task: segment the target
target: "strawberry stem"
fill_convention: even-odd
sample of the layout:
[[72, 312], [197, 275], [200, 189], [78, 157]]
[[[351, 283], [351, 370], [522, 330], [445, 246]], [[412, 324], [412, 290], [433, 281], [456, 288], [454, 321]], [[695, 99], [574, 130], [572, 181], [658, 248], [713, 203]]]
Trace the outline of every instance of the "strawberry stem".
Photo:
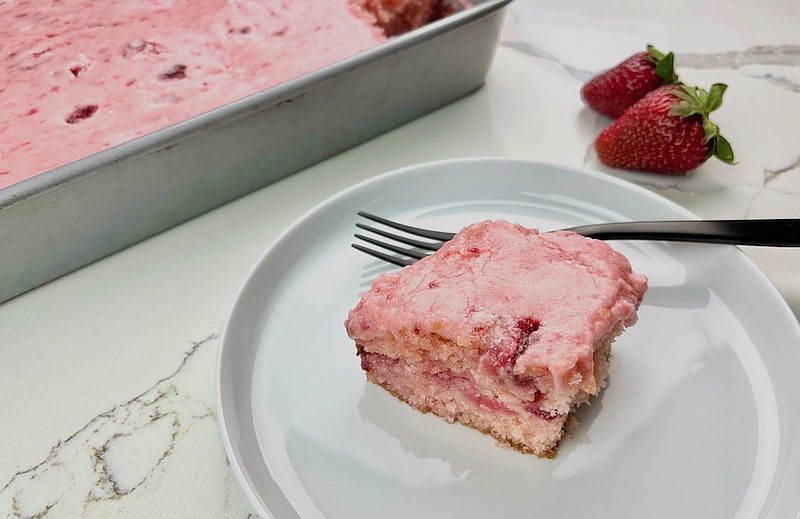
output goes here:
[[721, 106], [724, 92], [727, 88], [726, 84], [716, 83], [707, 91], [701, 88], [679, 83], [672, 93], [681, 100], [669, 110], [669, 115], [685, 118], [695, 115], [702, 117], [704, 132], [704, 143], [711, 143], [708, 156], [714, 156], [726, 163], [735, 164], [733, 151], [731, 145], [720, 133], [719, 126], [710, 120], [710, 114]]

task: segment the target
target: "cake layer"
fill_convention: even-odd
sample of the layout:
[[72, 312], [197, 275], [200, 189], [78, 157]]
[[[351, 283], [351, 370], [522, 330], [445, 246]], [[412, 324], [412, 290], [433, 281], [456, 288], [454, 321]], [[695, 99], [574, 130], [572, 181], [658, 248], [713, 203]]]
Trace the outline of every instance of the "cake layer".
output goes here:
[[[500, 446], [512, 448], [542, 457], [554, 457], [572, 411], [589, 400], [592, 395], [585, 392], [543, 392], [529, 381], [503, 382], [494, 383], [472, 370], [455, 371], [442, 362], [428, 359], [393, 358], [384, 354], [369, 352], [359, 345], [358, 353], [368, 380], [382, 387], [404, 402], [423, 412], [431, 412], [452, 423], [459, 422], [492, 436]], [[616, 335], [610, 335], [598, 347], [594, 355], [594, 374], [600, 390], [607, 380], [611, 344]]]

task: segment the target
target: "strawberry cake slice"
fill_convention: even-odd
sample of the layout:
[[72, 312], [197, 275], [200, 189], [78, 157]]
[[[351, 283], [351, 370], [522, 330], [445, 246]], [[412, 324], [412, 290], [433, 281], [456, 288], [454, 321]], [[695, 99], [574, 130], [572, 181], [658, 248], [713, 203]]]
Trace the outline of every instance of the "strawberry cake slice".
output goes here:
[[553, 457], [567, 425], [570, 412], [599, 393], [606, 383], [612, 340], [633, 323], [648, 282], [644, 276], [632, 272], [629, 261], [605, 243], [563, 231], [543, 233], [503, 221], [487, 221], [467, 226], [433, 255], [399, 271], [381, 274], [348, 315], [345, 328], [354, 342], [367, 378], [422, 412], [430, 411], [450, 422], [457, 421], [493, 436], [499, 444], [543, 457]]

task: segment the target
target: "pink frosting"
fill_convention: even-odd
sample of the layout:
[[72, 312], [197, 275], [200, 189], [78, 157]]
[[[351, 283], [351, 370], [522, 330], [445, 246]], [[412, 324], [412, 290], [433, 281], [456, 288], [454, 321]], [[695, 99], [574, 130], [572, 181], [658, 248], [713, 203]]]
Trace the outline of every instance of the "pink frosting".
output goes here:
[[503, 221], [486, 221], [466, 227], [434, 255], [399, 271], [380, 275], [349, 315], [346, 325], [355, 341], [369, 341], [389, 334], [412, 337], [420, 332], [434, 333], [463, 345], [479, 345], [492, 356], [492, 363], [506, 365], [513, 374], [525, 374], [530, 368], [547, 369], [558, 386], [576, 369], [591, 367], [595, 342], [620, 322], [627, 326], [635, 323], [637, 309], [647, 288], [646, 277], [632, 272], [629, 261], [605, 243], [567, 232], [542, 233]]
[[0, 128], [0, 188], [188, 118], [368, 49], [386, 40], [372, 18], [346, 0], [266, 0], [256, 1], [208, 0], [14, 0], [0, 3], [0, 111], [4, 120]]

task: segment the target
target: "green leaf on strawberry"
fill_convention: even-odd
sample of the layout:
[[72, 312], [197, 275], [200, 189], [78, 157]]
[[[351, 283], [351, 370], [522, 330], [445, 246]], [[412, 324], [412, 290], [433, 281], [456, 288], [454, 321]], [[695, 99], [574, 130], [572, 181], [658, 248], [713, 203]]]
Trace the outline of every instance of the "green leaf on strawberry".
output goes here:
[[718, 83], [711, 86], [708, 96], [708, 108], [709, 112], [714, 111], [720, 107], [722, 103], [722, 98], [723, 94], [727, 88], [727, 85]]
[[711, 154], [716, 156], [716, 157], [724, 162], [731, 164], [737, 164], [734, 160], [734, 154], [731, 145], [722, 135], [718, 134], [712, 146], [713, 150]]
[[707, 91], [701, 88], [689, 86], [682, 83], [672, 93], [681, 100], [669, 110], [669, 115], [687, 118], [693, 115], [698, 115], [702, 118], [702, 122], [705, 135], [703, 141], [705, 143], [711, 143], [707, 157], [715, 156], [726, 163], [735, 164], [733, 151], [729, 142], [721, 136], [719, 126], [710, 120], [710, 113], [721, 107], [723, 95], [728, 86], [719, 82], [715, 84]]
[[678, 76], [674, 69], [674, 53], [672, 52], [667, 53], [666, 55], [659, 51], [653, 46], [653, 45], [649, 44], [646, 47], [648, 55], [646, 59], [655, 65], [654, 73], [663, 80], [664, 84], [678, 83]]

